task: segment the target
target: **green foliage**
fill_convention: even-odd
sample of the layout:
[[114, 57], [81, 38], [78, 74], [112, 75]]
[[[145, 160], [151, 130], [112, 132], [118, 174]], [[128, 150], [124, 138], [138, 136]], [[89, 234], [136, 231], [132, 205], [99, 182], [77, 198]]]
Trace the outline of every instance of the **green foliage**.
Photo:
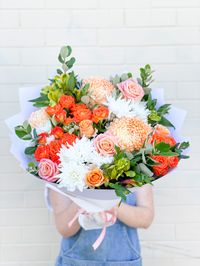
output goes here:
[[158, 99], [152, 99], [152, 96], [150, 92], [147, 99], [146, 107], [150, 110], [150, 113], [148, 117], [148, 123], [149, 123], [153, 126], [159, 123], [160, 124], [167, 127], [171, 127], [175, 128], [173, 124], [164, 116], [169, 113], [171, 104], [165, 104], [161, 106], [158, 108], [156, 108], [157, 100]]
[[30, 162], [28, 163], [28, 167], [27, 171], [31, 174], [36, 175], [34, 176], [38, 176], [38, 169], [35, 163], [34, 162]]
[[152, 70], [150, 65], [148, 64], [146, 65], [142, 68], [140, 68], [140, 78], [138, 78], [138, 81], [139, 83], [143, 88], [145, 92], [145, 95], [148, 95], [150, 93], [150, 89], [149, 87], [150, 85], [153, 81], [153, 77], [152, 75], [154, 71]]
[[129, 171], [130, 167], [130, 160], [128, 159], [123, 151], [120, 151], [119, 147], [116, 146], [115, 148], [116, 150], [116, 154], [114, 155], [114, 159], [113, 163], [109, 164], [105, 164], [102, 166], [105, 176], [109, 178], [109, 180], [113, 180], [112, 179], [116, 180], [126, 172]]
[[32, 139], [31, 130], [32, 130], [30, 124], [26, 121], [22, 124], [24, 125], [19, 125], [15, 127], [15, 132], [18, 137], [23, 140], [30, 140]]
[[35, 146], [31, 146], [26, 148], [25, 149], [24, 153], [27, 155], [33, 155], [37, 147]]
[[115, 86], [119, 83], [133, 77], [133, 74], [129, 72], [130, 73], [123, 73], [120, 77], [119, 75], [115, 75], [115, 76], [110, 78], [110, 80], [113, 84]]
[[59, 61], [62, 65], [62, 71], [61, 69], [57, 69], [57, 73], [59, 74], [54, 77], [54, 78], [49, 81], [51, 81], [50, 85], [48, 85], [41, 89], [40, 97], [29, 101], [34, 103], [33, 105], [37, 107], [53, 106], [58, 103], [58, 102], [60, 98], [63, 94], [71, 95], [76, 97], [75, 89], [76, 89], [77, 82], [77, 78], [74, 73], [73, 71], [69, 73], [67, 73], [69, 69], [71, 69], [73, 66], [75, 62], [75, 58], [73, 57], [70, 58], [72, 51], [71, 47], [69, 46], [65, 46], [61, 48], [58, 58]]
[[172, 148], [172, 152], [173, 151], [177, 153], [179, 158], [182, 159], [188, 159], [189, 157], [188, 155], [184, 155], [182, 154], [185, 149], [189, 148], [190, 145], [189, 142], [181, 142], [183, 143], [178, 143]]
[[155, 142], [154, 147], [152, 154], [154, 155], [167, 156], [176, 156], [180, 155], [176, 152], [172, 151], [172, 147], [167, 143], [163, 142], [161, 142], [157, 144]]
[[58, 69], [57, 68], [57, 72], [60, 76], [63, 72], [65, 73], [71, 68], [72, 68], [75, 62], [75, 58], [74, 57], [68, 58], [70, 57], [72, 52], [72, 48], [69, 46], [63, 46], [60, 51], [58, 58], [59, 62], [62, 63], [62, 70]]
[[50, 102], [48, 97], [45, 93], [41, 92], [40, 95], [40, 97], [30, 100], [29, 101], [29, 102], [33, 102], [33, 106], [40, 108], [40, 107], [44, 107], [49, 105], [49, 101]]
[[124, 187], [119, 183], [109, 183], [111, 182], [107, 183], [107, 187], [108, 186], [113, 189], [115, 190], [116, 195], [122, 199], [122, 200], [126, 200], [126, 196], [130, 193], [132, 192], [130, 191], [125, 187]]

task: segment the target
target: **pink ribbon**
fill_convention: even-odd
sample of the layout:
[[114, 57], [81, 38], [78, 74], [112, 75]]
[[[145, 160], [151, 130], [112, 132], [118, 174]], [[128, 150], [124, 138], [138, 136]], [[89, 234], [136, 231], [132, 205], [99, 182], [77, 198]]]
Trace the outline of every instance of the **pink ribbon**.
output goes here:
[[[105, 237], [106, 233], [106, 229], [109, 223], [115, 224], [117, 218], [116, 215], [116, 210], [114, 209], [110, 209], [112, 210], [108, 210], [100, 212], [101, 215], [105, 225], [103, 227], [101, 232], [99, 236], [92, 246], [95, 251], [100, 245]], [[68, 223], [69, 227], [72, 226], [72, 225], [79, 216], [81, 214], [89, 214], [83, 209], [79, 209], [71, 221]], [[110, 219], [109, 217], [110, 215]]]
[[87, 213], [83, 210], [85, 209], [80, 208], [80, 210], [79, 208], [77, 212], [72, 219], [68, 224], [69, 227], [73, 226], [72, 225], [79, 216], [80, 214]]

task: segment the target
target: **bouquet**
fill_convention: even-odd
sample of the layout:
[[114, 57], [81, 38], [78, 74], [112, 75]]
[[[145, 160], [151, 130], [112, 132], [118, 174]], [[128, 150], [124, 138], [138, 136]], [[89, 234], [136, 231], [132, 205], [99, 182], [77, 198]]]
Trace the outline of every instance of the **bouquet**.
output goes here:
[[7, 124], [11, 130], [11, 137], [13, 141], [11, 151], [20, 161], [22, 166], [31, 174], [47, 182], [51, 187], [69, 197], [87, 212], [97, 212], [110, 209], [120, 199], [125, 200], [128, 193], [165, 175], [177, 166], [181, 159], [188, 158], [186, 151], [189, 145], [189, 141], [183, 141], [180, 136], [180, 129], [184, 120], [185, 112], [164, 103], [162, 90], [151, 89], [152, 77], [153, 72], [149, 64], [140, 69], [140, 77], [136, 79], [132, 73], [124, 73], [107, 79], [96, 77], [81, 79], [71, 70], [75, 62], [75, 58], [71, 56], [72, 50], [70, 46], [63, 46], [60, 51], [58, 58], [62, 65], [62, 69], [57, 69], [57, 75], [51, 79], [49, 84], [42, 88], [21, 88], [20, 95], [21, 113], [7, 120]]

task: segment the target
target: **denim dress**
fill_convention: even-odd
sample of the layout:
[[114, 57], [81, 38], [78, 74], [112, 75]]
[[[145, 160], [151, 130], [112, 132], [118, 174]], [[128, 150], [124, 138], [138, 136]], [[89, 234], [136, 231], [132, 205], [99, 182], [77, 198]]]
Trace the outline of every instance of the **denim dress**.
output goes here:
[[[142, 266], [142, 262], [140, 254], [140, 247], [137, 230], [136, 228], [131, 228], [126, 225], [118, 220], [117, 220], [115, 224], [111, 226], [107, 227], [106, 235], [103, 241], [99, 247], [94, 251], [92, 245], [101, 233], [101, 229], [89, 230], [85, 230], [81, 228], [74, 236], [67, 238], [62, 238], [61, 244], [60, 253], [56, 261], [55, 266]], [[130, 205], [135, 206], [136, 202], [135, 194], [133, 193], [127, 196], [126, 203]]]

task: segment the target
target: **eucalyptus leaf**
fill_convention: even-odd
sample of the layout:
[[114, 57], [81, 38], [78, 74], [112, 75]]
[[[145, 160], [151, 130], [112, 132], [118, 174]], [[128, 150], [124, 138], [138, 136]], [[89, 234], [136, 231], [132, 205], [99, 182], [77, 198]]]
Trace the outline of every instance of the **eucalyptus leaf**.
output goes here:
[[61, 55], [63, 59], [64, 57], [64, 59], [70, 56], [72, 52], [72, 48], [69, 46], [63, 46], [60, 51], [60, 55]]
[[153, 172], [144, 164], [143, 163], [139, 163], [138, 166], [141, 172], [150, 177], [154, 176], [153, 175]]
[[24, 152], [25, 152], [26, 155], [30, 155], [34, 154], [34, 153], [36, 149], [35, 145], [34, 147], [27, 147]]
[[76, 61], [74, 57], [73, 57], [68, 61], [66, 63], [66, 67], [67, 65], [68, 69], [72, 68], [75, 62]]

